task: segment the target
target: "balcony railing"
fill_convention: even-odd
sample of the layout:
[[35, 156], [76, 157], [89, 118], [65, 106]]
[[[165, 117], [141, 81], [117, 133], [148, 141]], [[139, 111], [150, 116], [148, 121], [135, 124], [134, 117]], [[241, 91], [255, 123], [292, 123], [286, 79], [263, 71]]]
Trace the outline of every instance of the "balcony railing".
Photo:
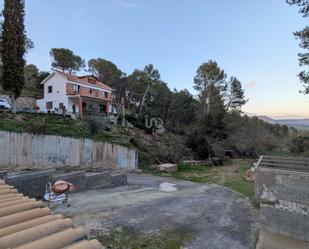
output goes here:
[[66, 87], [66, 91], [67, 95], [78, 95], [82, 97], [86, 97], [98, 99], [102, 100], [111, 101], [111, 94], [106, 92], [86, 87], [75, 85], [68, 83], [67, 83]]

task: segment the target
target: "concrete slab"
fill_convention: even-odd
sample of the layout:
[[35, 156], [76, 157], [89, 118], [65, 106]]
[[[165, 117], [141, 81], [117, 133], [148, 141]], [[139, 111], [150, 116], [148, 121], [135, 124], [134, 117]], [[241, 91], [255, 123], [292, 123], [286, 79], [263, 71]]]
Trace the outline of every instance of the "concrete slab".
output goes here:
[[[183, 248], [192, 249], [243, 249], [254, 248], [256, 243], [259, 229], [258, 220], [258, 211], [252, 207], [250, 201], [239, 194], [223, 187], [197, 184], [192, 182], [161, 177], [157, 177], [144, 174], [128, 174], [128, 185], [115, 188], [102, 189], [70, 194], [70, 207], [59, 206], [54, 209], [54, 213], [61, 212], [73, 219], [75, 226], [82, 226], [93, 236], [100, 234], [107, 234], [120, 228], [129, 228], [140, 234], [152, 234], [159, 230], [184, 231], [193, 237]], [[172, 192], [164, 192], [159, 189], [160, 184], [164, 182], [175, 184], [178, 191]]]
[[281, 235], [269, 232], [265, 230], [261, 230], [259, 234], [259, 236], [256, 249], [308, 249], [309, 247], [309, 243], [303, 241], [297, 240]]

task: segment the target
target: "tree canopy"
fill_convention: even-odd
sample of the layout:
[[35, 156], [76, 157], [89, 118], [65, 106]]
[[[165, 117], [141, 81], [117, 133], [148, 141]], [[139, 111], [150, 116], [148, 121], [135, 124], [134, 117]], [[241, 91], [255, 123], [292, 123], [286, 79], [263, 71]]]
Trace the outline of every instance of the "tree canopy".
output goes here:
[[94, 75], [102, 82], [107, 84], [113, 88], [115, 93], [116, 99], [115, 99], [117, 103], [120, 103], [122, 98], [125, 96], [126, 86], [125, 75], [113, 62], [106, 60], [102, 58], [98, 58], [94, 59], [94, 58], [88, 61], [88, 71], [92, 73]]
[[29, 64], [25, 66], [24, 70], [25, 84], [21, 94], [24, 96], [34, 97], [38, 97], [42, 98], [43, 96], [43, 85], [39, 84], [49, 75], [49, 73], [44, 71], [40, 71], [36, 65], [33, 64]]
[[211, 99], [212, 97], [212, 90], [214, 87], [218, 89], [223, 96], [227, 88], [226, 79], [226, 74], [223, 69], [221, 69], [215, 61], [209, 60], [208, 62], [201, 64], [198, 68], [196, 72], [196, 76], [194, 78], [194, 89], [198, 91], [201, 102], [202, 109], [204, 114], [209, 114], [211, 111], [211, 104], [214, 103]]
[[297, 5], [300, 9], [299, 8], [299, 13], [301, 13], [304, 17], [308, 17], [309, 13], [309, 0], [286, 0], [287, 3], [291, 5]]
[[88, 62], [88, 71], [90, 72], [97, 77], [103, 82], [110, 85], [110, 86], [115, 87], [119, 81], [119, 80], [123, 74], [121, 70], [112, 62], [101, 58], [96, 58], [98, 59], [90, 59]]
[[248, 102], [248, 99], [245, 98], [245, 94], [241, 82], [234, 76], [230, 78], [228, 86], [229, 90], [228, 97], [227, 110], [237, 111], [241, 110], [241, 107]]
[[52, 48], [50, 52], [50, 56], [52, 57], [52, 67], [58, 69], [59, 69], [64, 72], [68, 72], [71, 73], [75, 71], [78, 71], [85, 67], [85, 61], [79, 56], [74, 54], [70, 49], [62, 48]]

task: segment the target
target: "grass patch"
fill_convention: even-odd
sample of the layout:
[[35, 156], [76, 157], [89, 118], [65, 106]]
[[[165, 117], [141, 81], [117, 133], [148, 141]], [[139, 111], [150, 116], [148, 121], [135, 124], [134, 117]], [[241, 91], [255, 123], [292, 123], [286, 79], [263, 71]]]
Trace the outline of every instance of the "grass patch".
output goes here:
[[234, 180], [236, 181], [228, 181], [224, 183], [224, 186], [228, 187], [234, 190], [235, 191], [240, 193], [251, 199], [253, 199], [254, 193], [254, 184], [253, 186], [252, 182], [248, 182], [244, 180], [242, 181], [238, 181]]
[[130, 138], [129, 136], [123, 135], [119, 133], [115, 133], [107, 131], [102, 131], [100, 132], [94, 136], [95, 141], [96, 140], [103, 141], [115, 144], [123, 145], [129, 147], [131, 146], [132, 148], [132, 144], [129, 142]]
[[157, 232], [150, 234], [142, 234], [138, 233], [131, 229], [126, 228], [124, 229], [117, 229], [106, 235], [100, 235], [95, 237], [108, 249], [150, 249], [182, 249], [185, 243], [191, 239], [191, 235], [184, 231], [179, 230], [175, 231], [163, 231]]
[[0, 130], [14, 132], [26, 132], [40, 134], [59, 135], [64, 136], [68, 136], [77, 138], [90, 137], [90, 131], [85, 122], [74, 120], [69, 117], [64, 117], [60, 115], [52, 114], [47, 114], [25, 113], [15, 114], [0, 112]]
[[114, 127], [115, 130], [98, 132], [97, 134], [93, 134], [88, 123], [84, 121], [80, 120], [75, 120], [70, 117], [64, 117], [61, 115], [54, 114], [36, 113], [21, 113], [15, 114], [4, 112], [0, 112], [0, 130], [4, 131], [17, 132], [26, 132], [34, 134], [51, 135], [56, 135], [77, 138], [89, 138], [94, 139], [100, 141], [108, 142], [118, 144], [126, 146], [133, 146], [129, 141], [131, 137], [129, 133], [126, 128], [117, 126]]
[[254, 193], [254, 186], [253, 182], [247, 182], [244, 177], [244, 173], [248, 170], [254, 161], [255, 160], [240, 159], [232, 160], [225, 162], [224, 166], [215, 167], [211, 167], [204, 165], [190, 165], [180, 164], [178, 167], [178, 171], [174, 173], [167, 173], [155, 172], [156, 175], [172, 177], [179, 179], [186, 180], [198, 183], [211, 184], [216, 184], [224, 186], [230, 188], [235, 191], [240, 193], [249, 198], [253, 201]]

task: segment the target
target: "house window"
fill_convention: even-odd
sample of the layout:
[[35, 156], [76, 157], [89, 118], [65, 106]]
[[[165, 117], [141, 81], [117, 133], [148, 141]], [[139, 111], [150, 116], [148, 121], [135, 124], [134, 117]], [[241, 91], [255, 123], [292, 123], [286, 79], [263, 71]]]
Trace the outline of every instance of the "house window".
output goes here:
[[106, 92], [104, 92], [104, 97], [107, 98], [108, 98], [108, 93]]
[[92, 95], [93, 89], [90, 88], [89, 91], [90, 95], [91, 93]]
[[52, 93], [52, 86], [48, 86], [48, 93]]
[[73, 92], [75, 93], [79, 93], [80, 86], [74, 84], [73, 87]]
[[96, 84], [96, 80], [91, 78], [88, 78], [88, 83], [95, 84]]
[[62, 110], [64, 109], [64, 107], [63, 103], [59, 103], [59, 109]]
[[46, 102], [46, 109], [48, 110], [53, 109], [53, 102]]

